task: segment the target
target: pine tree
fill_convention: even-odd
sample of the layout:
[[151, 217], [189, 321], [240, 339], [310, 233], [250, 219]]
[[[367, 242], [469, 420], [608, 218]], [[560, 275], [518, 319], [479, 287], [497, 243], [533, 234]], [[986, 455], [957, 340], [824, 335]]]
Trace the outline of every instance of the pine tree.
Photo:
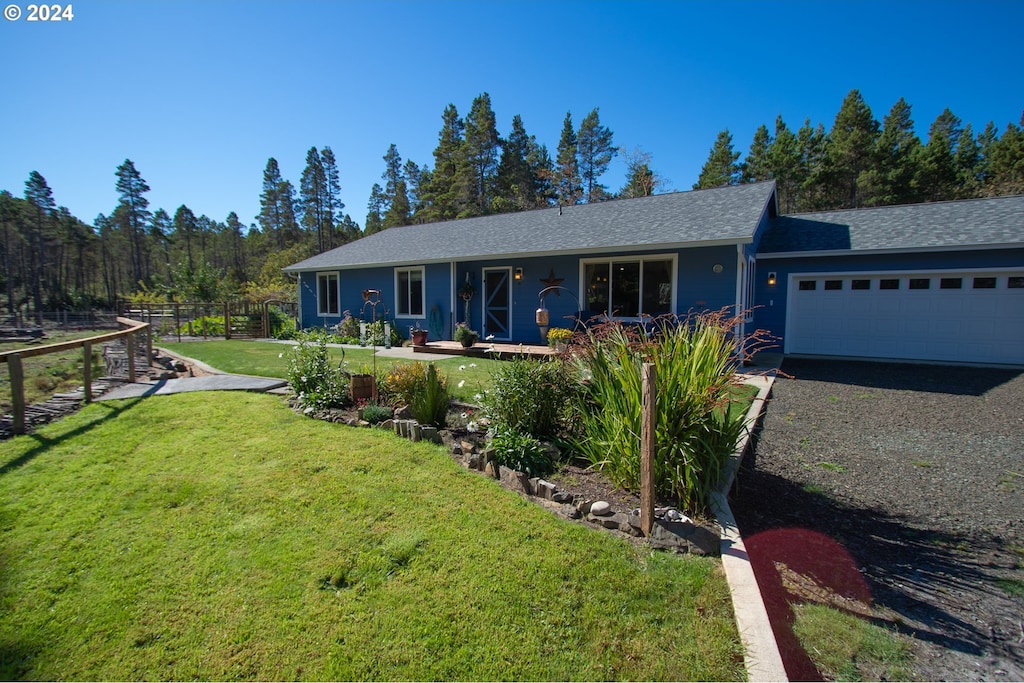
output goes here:
[[631, 198], [652, 196], [663, 183], [662, 179], [650, 168], [651, 155], [638, 147], [624, 153], [627, 169], [626, 181], [617, 196], [621, 198]]
[[779, 209], [784, 213], [795, 212], [800, 191], [804, 178], [802, 171], [800, 145], [798, 138], [788, 127], [780, 115], [776, 117], [774, 138], [769, 146], [768, 153], [768, 163], [772, 177], [776, 179]]
[[825, 193], [826, 185], [823, 177], [825, 173], [825, 147], [827, 137], [823, 125], [819, 123], [816, 127], [812, 127], [809, 119], [805, 119], [804, 125], [798, 130], [797, 137], [800, 154], [800, 174], [801, 180], [797, 203], [797, 211], [805, 211], [823, 209], [829, 206]]
[[579, 170], [577, 154], [578, 147], [576, 133], [571, 120], [571, 112], [567, 112], [564, 121], [555, 161], [554, 182], [557, 200], [560, 205], [570, 205], [579, 203], [583, 196], [582, 181]]
[[27, 241], [29, 245], [27, 252], [28, 260], [26, 281], [30, 284], [36, 321], [41, 325], [43, 304], [43, 272], [46, 267], [44, 245], [45, 235], [50, 230], [56, 208], [51, 189], [42, 175], [33, 170], [25, 184], [24, 196], [28, 209], [25, 222], [27, 229]]
[[149, 235], [152, 242], [159, 248], [162, 255], [164, 277], [169, 277], [171, 270], [171, 258], [170, 251], [171, 245], [173, 224], [171, 218], [163, 208], [159, 208], [154, 212], [149, 230]]
[[752, 183], [773, 179], [773, 175], [769, 155], [772, 139], [766, 126], [762, 124], [756, 130], [748, 153], [744, 161], [741, 165], [741, 183]]
[[321, 156], [326, 182], [326, 215], [327, 249], [331, 249], [338, 245], [338, 228], [345, 205], [340, 199], [341, 188], [338, 168], [334, 153], [330, 147], [325, 146], [321, 152]]
[[1019, 126], [1012, 123], [1008, 124], [1006, 129], [998, 141], [992, 144], [990, 152], [990, 178], [986, 193], [992, 195], [1003, 195], [1024, 194], [1024, 112], [1022, 114]]
[[993, 145], [997, 143], [999, 139], [999, 135], [998, 130], [993, 121], [989, 121], [986, 125], [982, 132], [977, 135], [977, 143], [979, 156], [975, 171], [976, 176], [979, 184], [979, 193], [984, 197], [987, 193], [987, 188], [991, 179], [991, 175], [990, 162]]
[[911, 106], [901, 97], [893, 106], [883, 120], [882, 129], [876, 145], [876, 165], [864, 173], [862, 185], [865, 195], [862, 202], [866, 205], [885, 205], [911, 203], [917, 199], [917, 179], [920, 162], [921, 143], [914, 131], [914, 125], [911, 115]]
[[740, 168], [737, 162], [740, 154], [734, 151], [732, 143], [732, 134], [726, 129], [719, 133], [699, 176], [697, 183], [693, 184], [693, 189], [708, 189], [738, 184], [740, 176]]
[[502, 152], [496, 175], [497, 192], [492, 207], [497, 212], [522, 211], [536, 206], [536, 180], [528, 158], [531, 150], [530, 145], [531, 141], [524, 127], [521, 117], [517, 114], [513, 117], [511, 132], [502, 146]]
[[261, 209], [257, 219], [263, 231], [276, 242], [278, 250], [283, 250], [285, 246], [286, 230], [286, 212], [282, 195], [284, 181], [281, 176], [278, 163], [272, 156], [268, 161], [263, 174], [263, 183], [260, 198], [260, 205]]
[[956, 156], [955, 161], [957, 169], [957, 180], [955, 190], [955, 197], [960, 199], [977, 197], [980, 191], [980, 180], [977, 174], [980, 157], [980, 149], [973, 133], [972, 126], [968, 123], [964, 127], [956, 145]]
[[824, 191], [827, 201], [838, 208], [856, 208], [863, 204], [862, 192], [859, 185], [861, 174], [873, 168], [876, 162], [875, 152], [879, 133], [879, 125], [859, 91], [854, 88], [845, 98], [825, 143]]
[[316, 241], [318, 253], [324, 251], [327, 242], [328, 220], [327, 213], [328, 195], [327, 180], [321, 157], [316, 147], [312, 147], [307, 153], [306, 160], [306, 165], [301, 177], [299, 194], [302, 211], [302, 217], [301, 224], [308, 234], [316, 233]]
[[[444, 111], [442, 117], [443, 123], [440, 131], [438, 144], [433, 153], [435, 165], [430, 175], [429, 182], [422, 188], [420, 193], [424, 206], [422, 212], [423, 222], [430, 222], [455, 219], [460, 211], [460, 193], [457, 183], [458, 172], [462, 165], [464, 125], [454, 104], [449, 104]], [[371, 227], [368, 218], [367, 231]]]
[[464, 163], [465, 185], [469, 191], [468, 201], [459, 214], [459, 218], [488, 214], [495, 192], [496, 177], [500, 147], [500, 138], [496, 129], [495, 118], [489, 94], [485, 92], [474, 99], [465, 122], [464, 152], [461, 158]]
[[175, 241], [185, 245], [186, 265], [190, 273], [195, 271], [192, 244], [197, 235], [199, 229], [197, 219], [193, 212], [186, 205], [182, 205], [176, 210], [173, 221]]
[[148, 210], [148, 201], [144, 195], [150, 189], [137, 170], [131, 160], [127, 159], [117, 168], [116, 175], [117, 179], [116, 188], [120, 196], [120, 205], [123, 209], [123, 217], [128, 231], [131, 250], [132, 283], [136, 285], [144, 280], [146, 275], [143, 270], [145, 227], [151, 219], [151, 214]]
[[374, 183], [368, 202], [364, 233], [368, 235], [378, 232], [384, 228], [383, 223], [384, 212], [386, 209], [386, 202], [383, 189], [379, 183]]
[[920, 184], [923, 192], [923, 198], [929, 201], [941, 201], [955, 198], [957, 178], [956, 147], [962, 132], [961, 121], [947, 107], [932, 124], [929, 130], [929, 138], [922, 155], [921, 174]]
[[429, 181], [429, 170], [420, 168], [412, 159], [406, 160], [403, 170], [403, 176], [405, 180], [407, 197], [409, 208], [408, 224], [416, 223], [421, 221], [424, 208], [423, 189]]
[[382, 178], [385, 182], [383, 190], [381, 208], [383, 212], [382, 227], [385, 228], [408, 225], [410, 221], [411, 210], [404, 173], [402, 160], [395, 144], [391, 144], [383, 158], [385, 162], [385, 170], [382, 174]]
[[613, 145], [613, 133], [599, 122], [599, 108], [594, 108], [581, 122], [577, 138], [577, 146], [578, 166], [583, 186], [584, 196], [587, 204], [608, 199], [607, 188], [598, 182], [598, 178], [606, 172], [612, 159], [618, 151]]

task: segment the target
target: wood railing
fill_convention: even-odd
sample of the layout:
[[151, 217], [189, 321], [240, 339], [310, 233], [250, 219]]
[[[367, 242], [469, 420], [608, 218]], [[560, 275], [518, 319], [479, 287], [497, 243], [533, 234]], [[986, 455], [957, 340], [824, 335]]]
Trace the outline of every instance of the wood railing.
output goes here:
[[[128, 327], [119, 331], [76, 340], [4, 352], [0, 352], [0, 363], [7, 363], [11, 388], [13, 411], [13, 433], [18, 434], [25, 434], [25, 412], [23, 358], [35, 357], [76, 348], [83, 348], [84, 401], [89, 404], [92, 400], [92, 345], [118, 339], [124, 337], [127, 349], [128, 375], [130, 381], [134, 381], [136, 376], [136, 361], [135, 357], [136, 337], [141, 332], [148, 331], [150, 324], [118, 316], [117, 323]], [[146, 359], [152, 358], [152, 335], [146, 334]]]

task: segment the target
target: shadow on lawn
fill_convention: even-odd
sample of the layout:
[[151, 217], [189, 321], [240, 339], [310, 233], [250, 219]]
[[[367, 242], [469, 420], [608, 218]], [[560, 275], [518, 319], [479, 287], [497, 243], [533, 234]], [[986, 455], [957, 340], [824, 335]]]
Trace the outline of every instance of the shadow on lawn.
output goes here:
[[[799, 484], [759, 470], [745, 462], [731, 502], [791, 680], [823, 680], [793, 632], [795, 615], [791, 605], [816, 601], [944, 648], [977, 656], [993, 646], [989, 633], [982, 633], [979, 624], [964, 619], [971, 613], [971, 597], [981, 586], [992, 587], [996, 579], [989, 568], [975, 561], [973, 555], [957, 551], [967, 539], [939, 531], [914, 529], [877, 511], [848, 507], [821, 494], [807, 491]], [[978, 545], [997, 541], [970, 539], [971, 550], [985, 550]], [[894, 615], [891, 621], [878, 615]]]
[[35, 441], [36, 445], [24, 453], [9, 461], [0, 465], [0, 477], [26, 464], [52, 447], [86, 433], [100, 424], [129, 410], [139, 403], [143, 398], [130, 399], [118, 405], [96, 402], [90, 405], [97, 406], [94, 410], [97, 414], [87, 422], [70, 431], [64, 432], [55, 438], [48, 438], [41, 435], [37, 432], [27, 433], [26, 438]]

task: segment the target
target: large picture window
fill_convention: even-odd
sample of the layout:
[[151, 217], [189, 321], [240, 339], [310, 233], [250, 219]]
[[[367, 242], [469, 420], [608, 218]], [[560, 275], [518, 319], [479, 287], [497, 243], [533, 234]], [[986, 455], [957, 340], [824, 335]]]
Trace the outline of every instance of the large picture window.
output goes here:
[[424, 315], [425, 304], [424, 297], [424, 270], [421, 266], [414, 268], [396, 269], [395, 273], [396, 285], [396, 315], [416, 317]]
[[656, 316], [672, 312], [674, 259], [661, 257], [644, 259], [628, 258], [584, 262], [584, 286], [587, 310], [591, 316], [606, 315], [613, 317], [636, 318], [642, 315]]
[[339, 282], [337, 273], [321, 273], [317, 275], [317, 291], [318, 315], [323, 316], [334, 316], [339, 315], [340, 311], [339, 304]]

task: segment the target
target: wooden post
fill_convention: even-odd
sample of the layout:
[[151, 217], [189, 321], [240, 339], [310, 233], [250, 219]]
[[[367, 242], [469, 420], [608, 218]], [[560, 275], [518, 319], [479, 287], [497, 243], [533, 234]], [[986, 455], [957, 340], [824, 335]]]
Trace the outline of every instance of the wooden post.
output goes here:
[[181, 334], [180, 311], [180, 304], [176, 302], [174, 305], [175, 315], [175, 327], [177, 338], [178, 343], [182, 342], [181, 341]]
[[128, 366], [128, 382], [135, 382], [135, 342], [134, 333], [126, 335], [126, 343]]
[[91, 403], [93, 398], [91, 386], [92, 374], [92, 353], [91, 342], [87, 341], [83, 343], [83, 353], [84, 357], [83, 374], [84, 402], [87, 404]]
[[231, 339], [231, 331], [230, 310], [230, 306], [228, 302], [225, 302], [224, 307], [225, 336], [225, 339]]
[[653, 529], [655, 502], [655, 487], [653, 463], [657, 445], [656, 436], [656, 369], [654, 364], [644, 363], [642, 367], [642, 406], [640, 482], [641, 486], [641, 529], [646, 536], [650, 536]]
[[20, 354], [13, 354], [8, 356], [7, 360], [13, 407], [13, 432], [17, 435], [25, 434], [25, 415], [24, 382], [23, 368]]

